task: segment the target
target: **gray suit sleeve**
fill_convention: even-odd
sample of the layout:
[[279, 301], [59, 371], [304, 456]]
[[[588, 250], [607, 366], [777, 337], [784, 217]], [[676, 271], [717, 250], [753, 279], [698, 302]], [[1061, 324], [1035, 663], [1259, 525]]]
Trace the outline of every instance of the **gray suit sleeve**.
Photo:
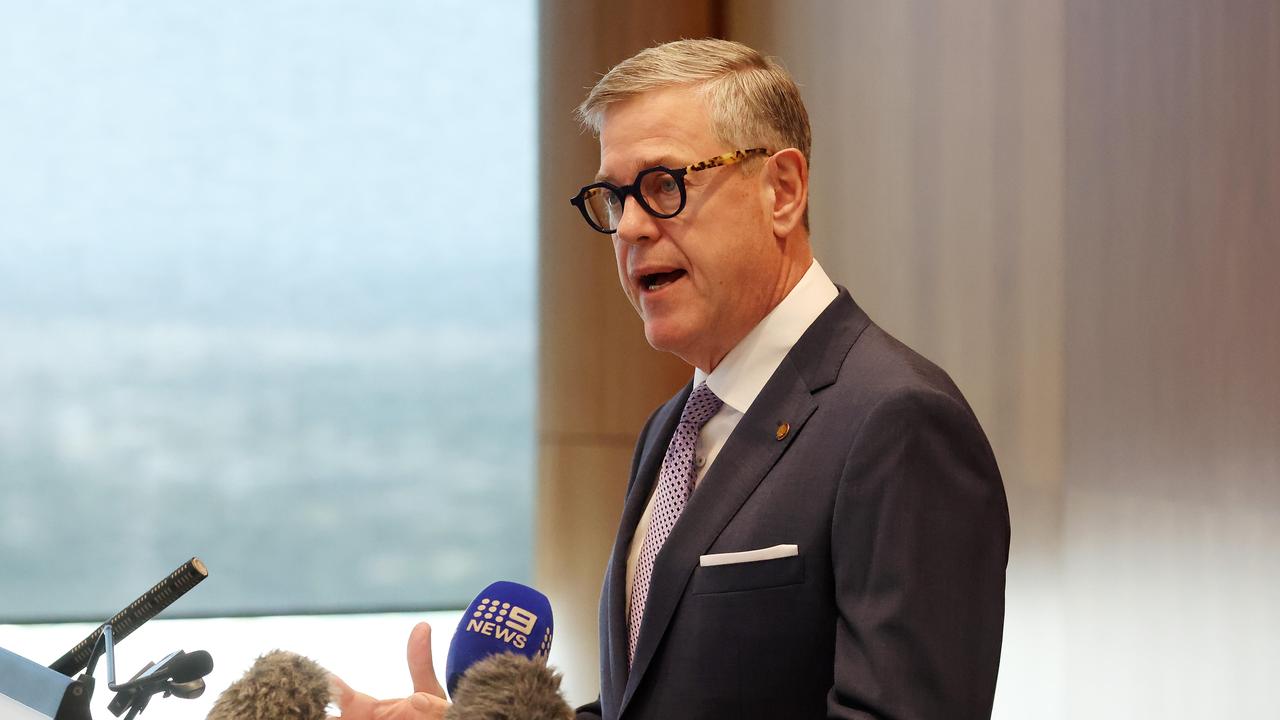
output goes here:
[[1009, 526], [1007, 504], [995, 459], [975, 417], [958, 393], [920, 387], [897, 391], [878, 403], [855, 434], [838, 490], [832, 533], [832, 559], [838, 613], [833, 687], [828, 697], [828, 715], [834, 719], [965, 720], [990, 717], [1001, 648]]

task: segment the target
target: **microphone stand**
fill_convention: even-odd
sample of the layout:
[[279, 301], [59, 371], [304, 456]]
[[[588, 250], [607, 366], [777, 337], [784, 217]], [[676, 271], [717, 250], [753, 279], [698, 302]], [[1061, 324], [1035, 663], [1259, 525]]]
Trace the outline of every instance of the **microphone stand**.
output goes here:
[[82, 678], [88, 680], [90, 696], [92, 692], [92, 674], [99, 658], [105, 653], [107, 661], [108, 688], [117, 694], [107, 708], [118, 717], [127, 712], [123, 720], [134, 720], [146, 707], [153, 696], [163, 692], [165, 697], [172, 696], [188, 699], [199, 697], [205, 689], [204, 677], [212, 668], [209, 660], [209, 668], [196, 671], [198, 676], [180, 681], [175, 679], [175, 665], [189, 655], [181, 650], [171, 653], [157, 663], [149, 662], [127, 682], [117, 684], [115, 669], [113, 626], [109, 623], [104, 625], [89, 657], [86, 671]]
[[94, 678], [86, 674], [71, 681], [67, 687], [57, 711], [54, 720], [93, 720], [90, 709], [90, 702], [94, 689]]

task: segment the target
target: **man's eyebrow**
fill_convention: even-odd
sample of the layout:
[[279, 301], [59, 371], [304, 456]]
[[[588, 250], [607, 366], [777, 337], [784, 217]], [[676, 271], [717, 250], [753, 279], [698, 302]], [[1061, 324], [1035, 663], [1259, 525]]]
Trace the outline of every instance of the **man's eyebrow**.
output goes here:
[[[675, 169], [686, 166], [678, 162], [670, 155], [664, 155], [647, 158], [641, 162], [636, 164], [635, 170], [630, 174], [630, 179], [632, 179], [643, 170], [659, 166]], [[609, 182], [615, 184], [619, 183], [602, 170], [597, 172], [594, 182]]]

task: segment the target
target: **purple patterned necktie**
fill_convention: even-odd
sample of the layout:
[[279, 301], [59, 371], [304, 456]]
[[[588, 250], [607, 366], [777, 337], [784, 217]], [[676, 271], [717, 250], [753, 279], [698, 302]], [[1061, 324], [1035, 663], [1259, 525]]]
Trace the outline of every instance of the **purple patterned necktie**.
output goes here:
[[631, 592], [628, 622], [628, 659], [630, 664], [634, 656], [642, 618], [646, 604], [655, 558], [685, 507], [691, 494], [694, 474], [693, 465], [696, 443], [701, 428], [724, 404], [703, 382], [699, 384], [689, 396], [664, 457], [650, 520], [636, 565]]

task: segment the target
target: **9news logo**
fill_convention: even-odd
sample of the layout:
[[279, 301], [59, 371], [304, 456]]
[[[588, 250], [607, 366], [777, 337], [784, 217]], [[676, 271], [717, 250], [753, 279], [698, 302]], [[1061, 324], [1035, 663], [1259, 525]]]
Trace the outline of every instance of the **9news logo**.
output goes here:
[[519, 649], [525, 648], [533, 631], [538, 618], [535, 614], [508, 602], [501, 602], [496, 599], [482, 598], [466, 625], [466, 630], [496, 638]]

